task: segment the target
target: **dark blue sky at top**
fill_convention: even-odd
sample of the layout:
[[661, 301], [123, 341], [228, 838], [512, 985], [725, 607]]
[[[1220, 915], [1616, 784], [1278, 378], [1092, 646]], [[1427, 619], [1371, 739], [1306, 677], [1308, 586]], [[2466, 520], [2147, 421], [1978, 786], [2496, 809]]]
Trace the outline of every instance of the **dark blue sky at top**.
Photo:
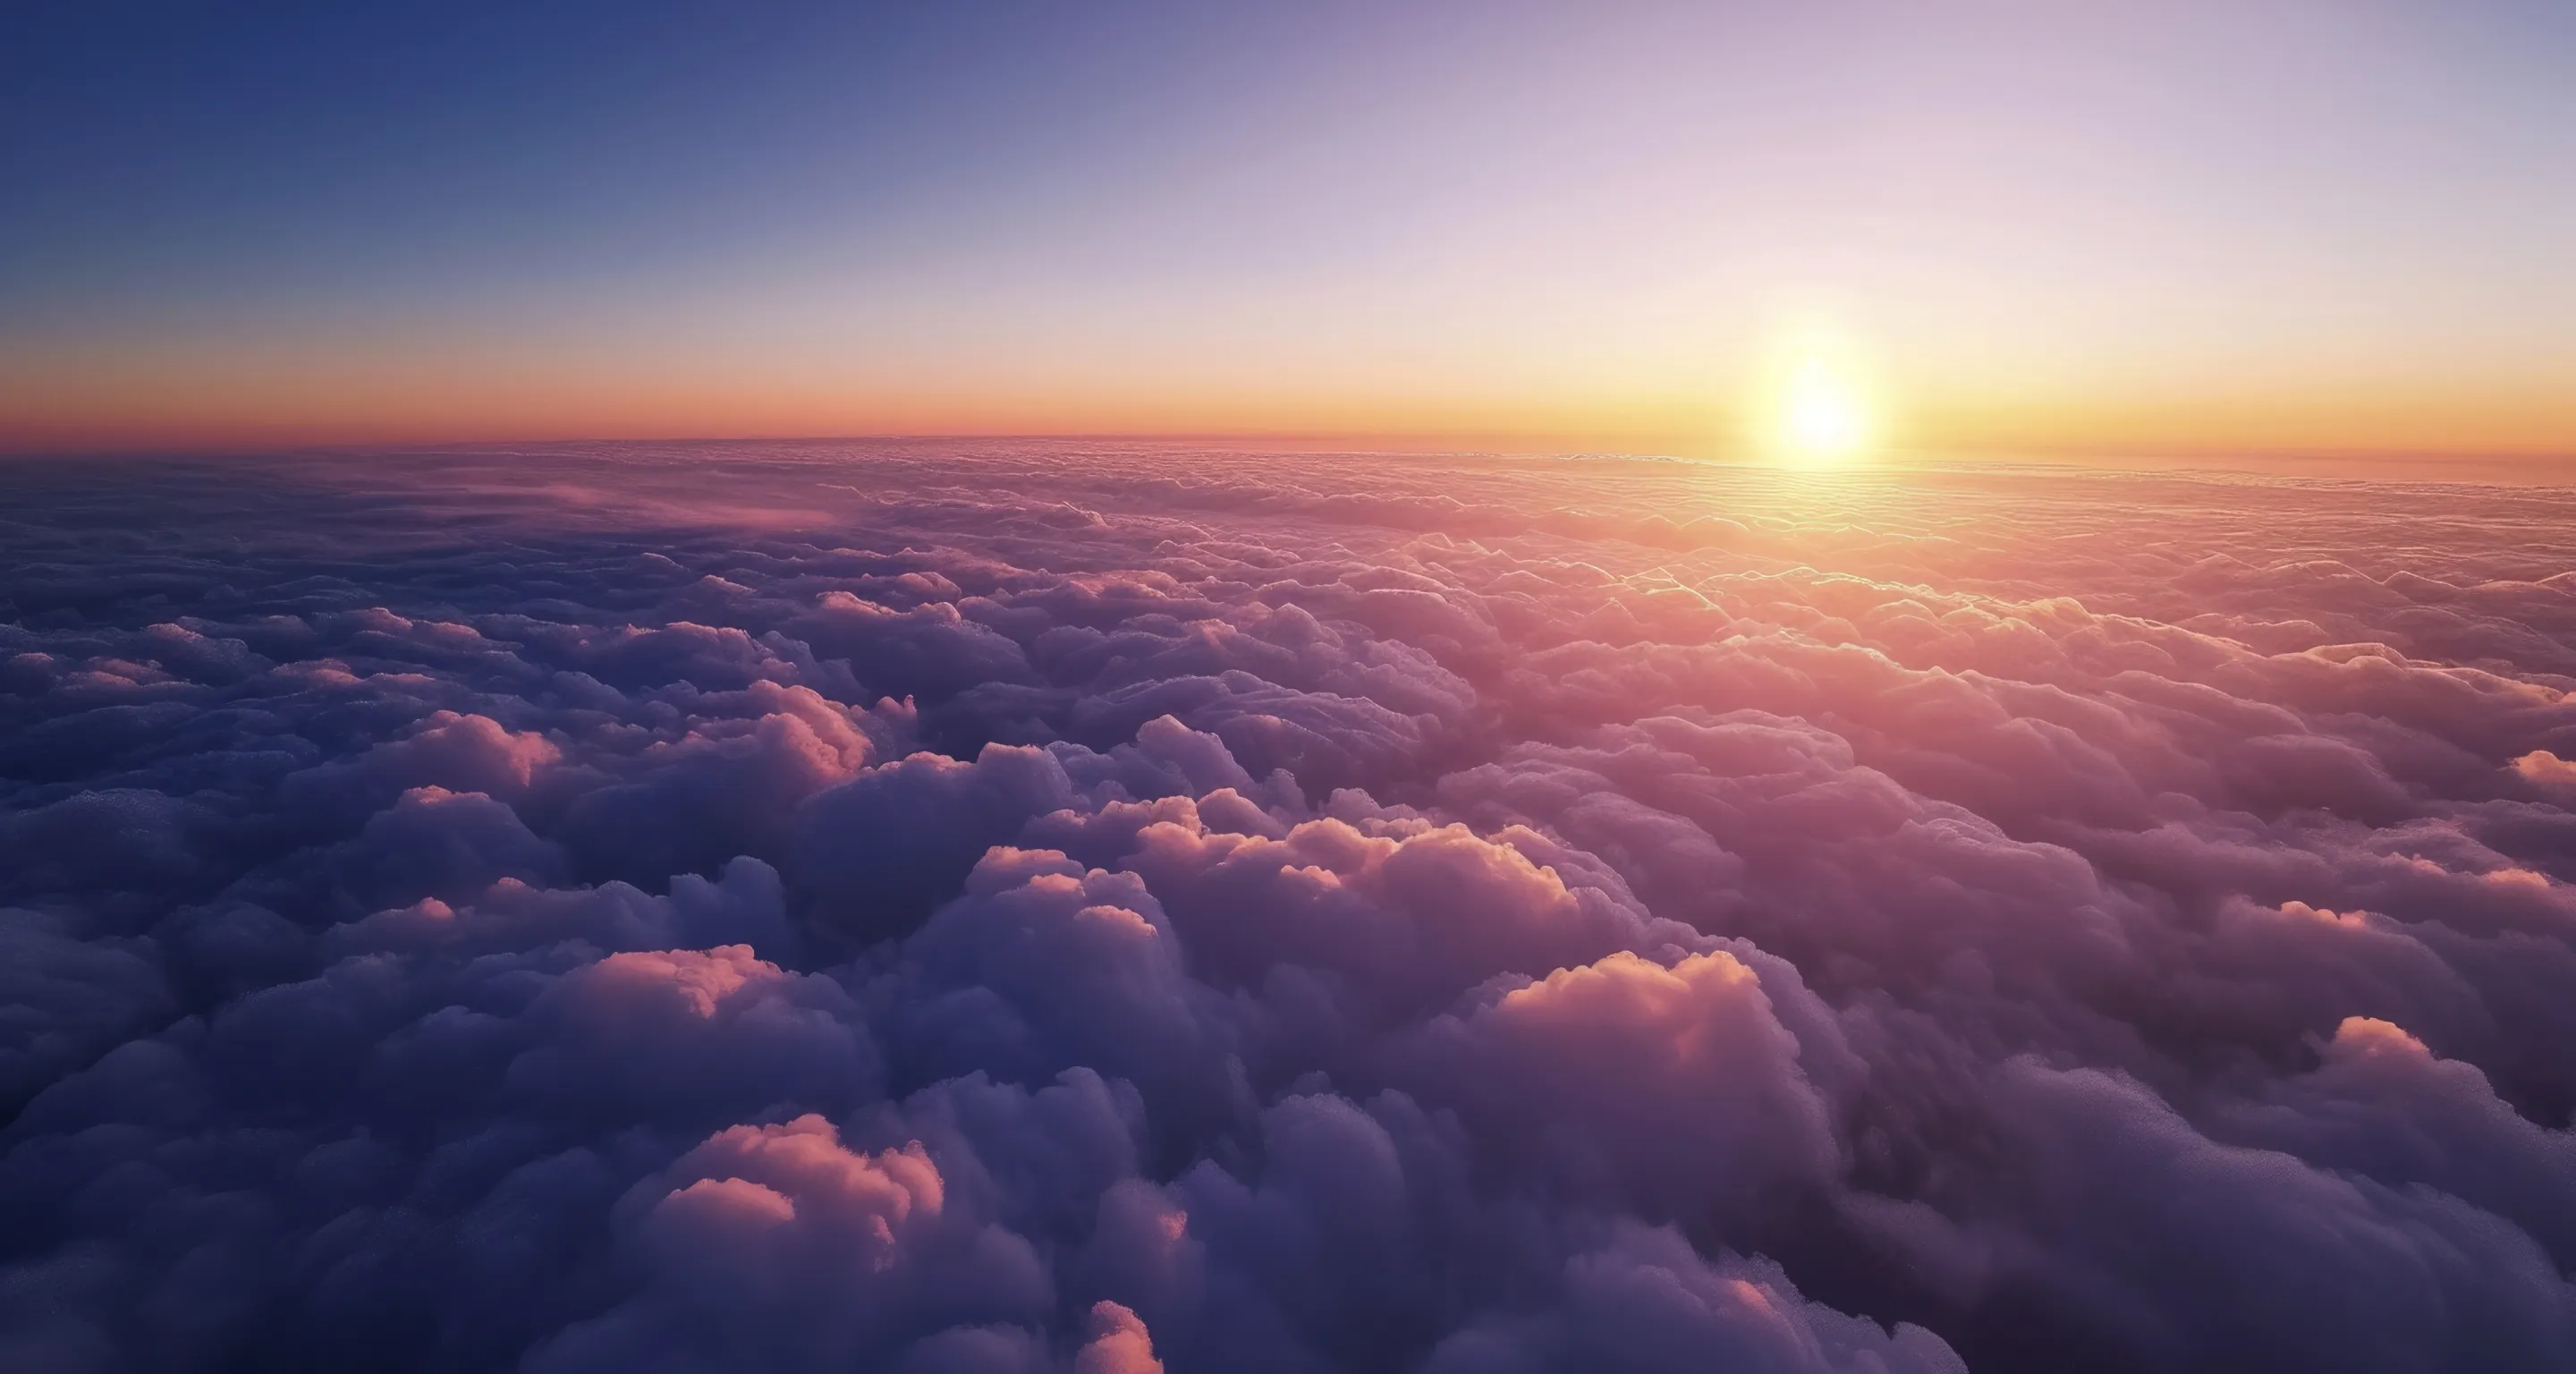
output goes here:
[[538, 3], [521, 5], [147, 4], [111, 3], [13, 8], [0, 49], [0, 173], [23, 193], [1, 221], [18, 283], [42, 296], [97, 273], [131, 274], [136, 284], [277, 258], [339, 259], [347, 268], [493, 266], [703, 250], [803, 213], [842, 218], [888, 212], [925, 185], [1037, 180], [1092, 164], [1104, 143], [1141, 153], [1183, 135], [1194, 86], [1251, 81], [1317, 33], [1325, 6], [1252, 15], [1190, 4], [751, 5]]

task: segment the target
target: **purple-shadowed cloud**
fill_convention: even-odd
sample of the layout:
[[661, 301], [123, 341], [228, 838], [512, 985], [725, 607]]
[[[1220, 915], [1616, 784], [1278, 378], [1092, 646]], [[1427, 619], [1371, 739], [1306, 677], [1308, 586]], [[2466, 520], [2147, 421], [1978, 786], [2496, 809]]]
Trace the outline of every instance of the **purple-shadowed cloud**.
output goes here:
[[2546, 1370], [2576, 1354], [2576, 535], [2576, 500], [2552, 492], [1990, 469], [1805, 478], [1673, 463], [910, 444], [11, 468], [0, 671], [0, 1363], [34, 1369], [1284, 1371]]

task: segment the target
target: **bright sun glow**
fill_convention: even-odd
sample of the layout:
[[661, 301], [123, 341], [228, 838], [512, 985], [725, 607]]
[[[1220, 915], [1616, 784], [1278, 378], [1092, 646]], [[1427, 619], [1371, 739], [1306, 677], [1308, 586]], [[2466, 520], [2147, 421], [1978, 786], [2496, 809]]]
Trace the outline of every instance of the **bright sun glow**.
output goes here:
[[1809, 466], [1824, 466], [1848, 462], [1866, 452], [1875, 437], [1875, 421], [1868, 400], [1857, 385], [1821, 357], [1808, 357], [1798, 362], [1787, 377], [1777, 401], [1773, 440], [1780, 457], [1789, 462]]

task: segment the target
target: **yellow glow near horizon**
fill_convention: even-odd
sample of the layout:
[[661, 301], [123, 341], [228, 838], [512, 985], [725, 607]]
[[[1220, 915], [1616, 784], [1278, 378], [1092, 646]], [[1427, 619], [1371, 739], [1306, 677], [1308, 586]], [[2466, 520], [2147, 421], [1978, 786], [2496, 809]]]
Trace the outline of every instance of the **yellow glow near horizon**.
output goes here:
[[1799, 466], [1833, 466], [1852, 461], [1867, 452], [1877, 437], [1877, 421], [1868, 397], [1857, 383], [1822, 356], [1811, 355], [1801, 358], [1790, 370], [1777, 397], [1771, 437], [1773, 450], [1782, 461]]

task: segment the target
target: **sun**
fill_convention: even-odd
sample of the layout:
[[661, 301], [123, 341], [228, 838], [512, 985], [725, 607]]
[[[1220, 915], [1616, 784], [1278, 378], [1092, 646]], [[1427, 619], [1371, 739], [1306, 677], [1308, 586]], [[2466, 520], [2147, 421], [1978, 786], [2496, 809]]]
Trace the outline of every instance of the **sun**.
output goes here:
[[1867, 395], [1853, 379], [1825, 358], [1811, 355], [1798, 360], [1788, 371], [1774, 404], [1770, 440], [1776, 457], [1797, 466], [1831, 466], [1849, 462], [1865, 454], [1876, 440], [1876, 419]]

